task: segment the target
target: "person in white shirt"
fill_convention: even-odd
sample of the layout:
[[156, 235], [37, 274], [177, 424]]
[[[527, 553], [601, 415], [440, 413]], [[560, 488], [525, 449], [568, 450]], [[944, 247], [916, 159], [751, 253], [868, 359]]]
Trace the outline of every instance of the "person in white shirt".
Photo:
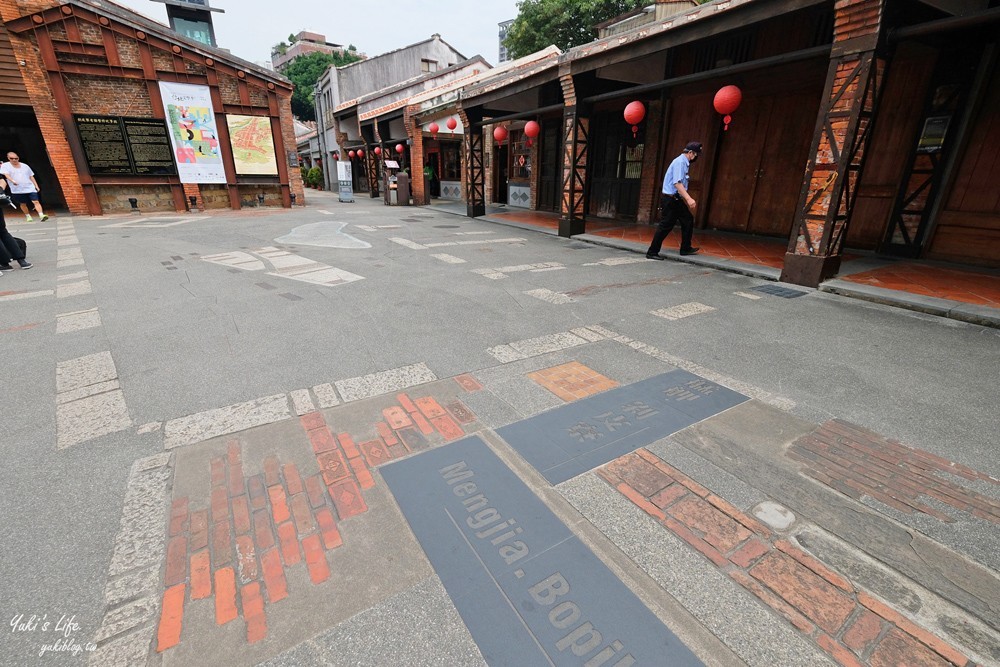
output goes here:
[[21, 163], [18, 155], [12, 151], [7, 154], [8, 162], [0, 166], [0, 172], [6, 179], [11, 190], [11, 197], [15, 204], [19, 205], [21, 209], [25, 214], [27, 222], [33, 221], [28, 205], [33, 204], [35, 210], [43, 222], [48, 220], [49, 216], [44, 213], [38, 197], [39, 187], [33, 171], [29, 165]]

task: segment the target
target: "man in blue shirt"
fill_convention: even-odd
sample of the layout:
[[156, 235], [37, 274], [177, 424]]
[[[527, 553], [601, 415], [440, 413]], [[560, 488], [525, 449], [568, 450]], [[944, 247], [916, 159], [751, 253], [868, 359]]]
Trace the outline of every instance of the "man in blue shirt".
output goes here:
[[691, 245], [694, 225], [693, 213], [698, 203], [688, 193], [690, 164], [696, 160], [704, 147], [701, 142], [693, 141], [686, 145], [684, 151], [672, 161], [667, 170], [663, 182], [661, 200], [661, 217], [646, 256], [649, 259], [663, 260], [659, 253], [665, 239], [676, 225], [680, 221], [682, 237], [679, 251], [681, 255], [693, 255], [700, 249]]

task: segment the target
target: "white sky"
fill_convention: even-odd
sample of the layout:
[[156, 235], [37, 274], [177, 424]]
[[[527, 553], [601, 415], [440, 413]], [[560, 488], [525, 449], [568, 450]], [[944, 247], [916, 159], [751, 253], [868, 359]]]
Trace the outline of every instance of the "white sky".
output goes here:
[[[435, 32], [466, 57], [481, 55], [494, 66], [498, 59], [498, 23], [516, 17], [516, 0], [390, 0], [377, 2], [373, 0], [210, 0], [209, 4], [226, 12], [212, 14], [219, 46], [246, 60], [260, 62], [269, 59], [271, 46], [302, 30], [324, 34], [329, 42], [346, 45], [354, 44], [360, 52], [373, 56], [427, 39]], [[113, 0], [119, 4], [135, 10], [162, 23], [166, 23], [166, 5], [150, 0]]]

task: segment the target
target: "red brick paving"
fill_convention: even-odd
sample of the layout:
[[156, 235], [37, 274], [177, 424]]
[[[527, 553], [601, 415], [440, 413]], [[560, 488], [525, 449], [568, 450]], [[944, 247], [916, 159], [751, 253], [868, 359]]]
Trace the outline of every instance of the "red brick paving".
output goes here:
[[[784, 618], [840, 665], [900, 666], [965, 665], [970, 661], [960, 651], [865, 592], [807, 553], [670, 466], [644, 448], [616, 460], [597, 470], [601, 477], [676, 536], [681, 538]], [[966, 475], [980, 475], [976, 471], [965, 470]]]
[[326, 581], [331, 576], [326, 552], [344, 544], [337, 523], [367, 512], [363, 491], [376, 485], [370, 469], [412, 451], [400, 441], [408, 440], [423, 448], [430, 445], [429, 437], [442, 442], [466, 435], [462, 425], [475, 422], [475, 415], [459, 401], [452, 401], [446, 410], [432, 397], [420, 397], [413, 401], [404, 393], [397, 397], [400, 404], [385, 411], [386, 421], [372, 425], [376, 436], [357, 445], [351, 433], [341, 432], [335, 435], [321, 412], [310, 412], [299, 419], [316, 457], [320, 473], [303, 478], [294, 463], [283, 463], [274, 455], [264, 458], [262, 474], [245, 477], [240, 440], [233, 439], [226, 442], [226, 455], [212, 458], [208, 470], [211, 487], [208, 507], [190, 508], [187, 496], [173, 501], [166, 531], [169, 536], [163, 612], [158, 627], [158, 651], [165, 651], [178, 643], [186, 591], [190, 582], [190, 600], [214, 598], [216, 624], [223, 625], [243, 616], [249, 644], [267, 637], [267, 607], [295, 593], [289, 589], [285, 569], [304, 564], [314, 585]]
[[920, 262], [899, 262], [888, 266], [870, 271], [843, 276], [844, 280], [883, 288], [996, 308], [1000, 308], [1000, 277], [995, 272], [987, 270], [983, 271], [953, 269]]
[[807, 475], [837, 491], [856, 499], [868, 496], [907, 514], [919, 512], [946, 522], [955, 522], [954, 518], [929, 505], [920, 498], [932, 498], [955, 510], [967, 513], [995, 524], [1000, 524], [1000, 503], [959, 483], [955, 478], [986, 482], [1000, 486], [1000, 481], [964, 466], [882, 437], [867, 429], [838, 420], [832, 420], [795, 441], [788, 450], [789, 457], [804, 464]]

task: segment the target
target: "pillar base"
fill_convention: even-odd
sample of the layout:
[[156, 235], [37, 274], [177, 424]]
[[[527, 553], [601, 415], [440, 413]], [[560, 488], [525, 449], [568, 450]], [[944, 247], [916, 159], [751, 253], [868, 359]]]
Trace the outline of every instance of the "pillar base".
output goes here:
[[568, 238], [574, 235], [585, 233], [585, 221], [581, 218], [575, 219], [571, 217], [561, 217], [559, 220], [559, 236]]
[[822, 282], [836, 275], [839, 271], [841, 260], [841, 255], [829, 256], [820, 256], [800, 255], [792, 253], [786, 253], [780, 281], [815, 288]]
[[481, 203], [467, 203], [467, 216], [472, 218], [484, 216], [486, 213], [486, 209], [485, 204]]

